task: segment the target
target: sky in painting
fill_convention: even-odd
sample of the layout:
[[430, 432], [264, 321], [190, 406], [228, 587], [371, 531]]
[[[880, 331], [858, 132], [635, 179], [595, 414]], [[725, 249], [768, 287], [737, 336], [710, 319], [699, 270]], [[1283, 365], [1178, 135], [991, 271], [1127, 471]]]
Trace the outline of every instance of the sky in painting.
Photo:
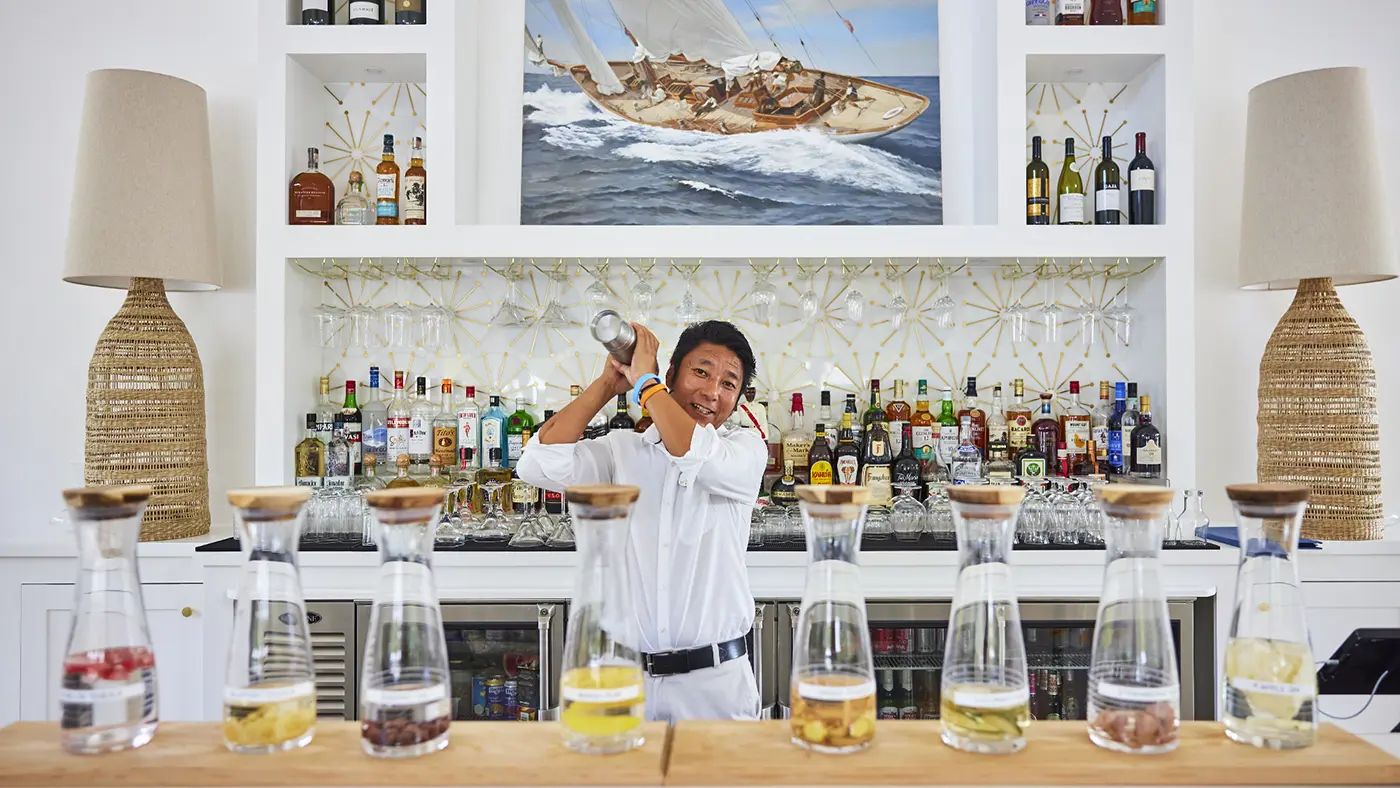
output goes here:
[[[771, 50], [775, 40], [783, 54], [802, 60], [807, 65], [833, 72], [869, 77], [890, 76], [935, 76], [939, 74], [938, 28], [938, 0], [723, 0], [758, 49]], [[568, 0], [608, 60], [630, 60], [634, 50], [607, 0]], [[576, 63], [580, 60], [546, 0], [527, 0], [526, 22], [532, 33], [543, 35], [548, 56], [562, 62]], [[856, 28], [854, 36], [846, 29], [842, 16]]]

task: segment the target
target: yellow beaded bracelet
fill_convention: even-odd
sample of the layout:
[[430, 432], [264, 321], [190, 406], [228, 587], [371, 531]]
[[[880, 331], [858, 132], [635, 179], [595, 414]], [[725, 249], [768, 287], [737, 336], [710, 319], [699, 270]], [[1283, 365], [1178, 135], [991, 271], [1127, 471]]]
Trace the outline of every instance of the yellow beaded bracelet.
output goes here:
[[667, 390], [664, 384], [657, 382], [650, 386], [639, 395], [638, 399], [641, 407], [645, 408], [649, 399], [654, 396], [659, 392]]

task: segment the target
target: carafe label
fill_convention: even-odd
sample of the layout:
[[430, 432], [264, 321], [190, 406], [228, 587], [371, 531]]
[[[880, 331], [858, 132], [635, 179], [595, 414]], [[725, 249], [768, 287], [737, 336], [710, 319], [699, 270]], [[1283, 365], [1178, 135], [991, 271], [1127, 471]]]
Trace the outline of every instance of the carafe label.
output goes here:
[[571, 687], [566, 684], [561, 691], [563, 700], [574, 702], [597, 703], [612, 703], [641, 698], [642, 684], [636, 684], [613, 688], [589, 688]]
[[797, 682], [797, 694], [804, 699], [821, 702], [838, 702], [863, 699], [875, 695], [876, 687], [874, 680], [867, 680], [859, 683], [846, 685], [833, 685], [802, 681]]
[[407, 689], [365, 689], [362, 700], [367, 703], [383, 706], [401, 707], [435, 702], [447, 699], [447, 688], [445, 684], [437, 684], [432, 686]]
[[245, 705], [249, 706], [283, 702], [295, 699], [314, 695], [315, 689], [313, 682], [308, 681], [277, 687], [252, 687], [238, 688], [226, 687], [224, 691], [224, 702], [233, 705]]
[[1288, 683], [1260, 681], [1244, 678], [1231, 678], [1230, 683], [1233, 688], [1239, 691], [1291, 697], [1316, 695], [1316, 686]]
[[1179, 684], [1156, 687], [1129, 685], [1105, 681], [1098, 684], [1096, 694], [1103, 697], [1128, 702], [1141, 703], [1173, 702], [1178, 700], [1180, 696]]
[[90, 689], [73, 689], [61, 688], [58, 692], [58, 699], [60, 703], [74, 704], [97, 704], [142, 697], [146, 690], [144, 683], [129, 683], [118, 686]]
[[1019, 688], [992, 692], [975, 692], [964, 690], [954, 690], [952, 700], [954, 705], [967, 708], [996, 709], [1005, 709], [1027, 704], [1029, 700], [1029, 692], [1027, 688]]

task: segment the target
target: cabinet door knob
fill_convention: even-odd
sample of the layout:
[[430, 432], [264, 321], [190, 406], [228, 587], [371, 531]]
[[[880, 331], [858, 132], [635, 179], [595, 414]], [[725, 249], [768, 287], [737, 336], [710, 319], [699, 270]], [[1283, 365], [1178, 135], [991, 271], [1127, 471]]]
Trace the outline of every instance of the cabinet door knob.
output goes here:
[[182, 617], [188, 618], [192, 617], [194, 612], [192, 607], [186, 606], [180, 610]]

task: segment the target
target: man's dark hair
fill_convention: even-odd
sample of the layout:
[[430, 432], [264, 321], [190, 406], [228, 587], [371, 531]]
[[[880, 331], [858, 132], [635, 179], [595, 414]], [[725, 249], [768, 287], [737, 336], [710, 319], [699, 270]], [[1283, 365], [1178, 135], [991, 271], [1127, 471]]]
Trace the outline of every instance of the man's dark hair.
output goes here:
[[743, 375], [740, 391], [749, 386], [756, 372], [756, 360], [750, 344], [742, 332], [734, 324], [720, 320], [709, 320], [692, 324], [685, 328], [681, 334], [672, 353], [667, 378], [668, 385], [673, 384], [679, 365], [689, 353], [702, 343], [714, 344], [725, 348], [735, 353], [741, 364]]

